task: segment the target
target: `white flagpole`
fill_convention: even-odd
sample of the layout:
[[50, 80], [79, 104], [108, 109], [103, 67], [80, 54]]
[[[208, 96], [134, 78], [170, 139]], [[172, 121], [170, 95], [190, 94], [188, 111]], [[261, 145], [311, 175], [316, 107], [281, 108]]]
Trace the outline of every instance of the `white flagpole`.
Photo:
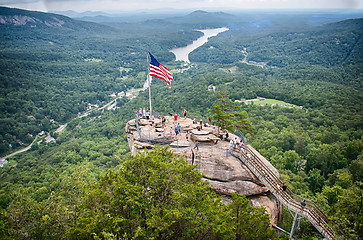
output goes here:
[[147, 50], [147, 58], [148, 70], [147, 77], [149, 88], [149, 98], [150, 114], [150, 120], [151, 118], [152, 112], [151, 97], [151, 83], [150, 68], [149, 57], [149, 53]]

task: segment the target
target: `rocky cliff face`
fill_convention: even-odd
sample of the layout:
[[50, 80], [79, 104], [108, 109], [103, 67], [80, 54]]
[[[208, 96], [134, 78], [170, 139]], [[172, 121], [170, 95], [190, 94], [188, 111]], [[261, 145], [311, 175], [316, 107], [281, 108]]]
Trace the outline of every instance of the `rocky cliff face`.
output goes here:
[[65, 22], [55, 17], [51, 17], [50, 21], [43, 20], [33, 17], [18, 15], [8, 16], [4, 16], [0, 15], [0, 24], [8, 25], [21, 26], [28, 24], [31, 24], [31, 26], [36, 27], [38, 23], [39, 24], [43, 24], [47, 26], [57, 26], [59, 27], [63, 25], [64, 23]]
[[[131, 152], [134, 156], [137, 152], [142, 152], [146, 149], [151, 149], [155, 143], [169, 144], [175, 153], [184, 155], [188, 163], [197, 165], [200, 172], [204, 174], [205, 179], [215, 191], [225, 196], [226, 201], [229, 201], [231, 193], [235, 192], [246, 195], [250, 200], [252, 205], [256, 207], [264, 206], [270, 215], [270, 220], [272, 225], [276, 225], [281, 214], [282, 208], [280, 204], [268, 190], [240, 160], [232, 156], [227, 152], [230, 147], [229, 140], [236, 136], [230, 133], [227, 141], [222, 141], [217, 138], [217, 129], [215, 126], [205, 127], [200, 131], [196, 130], [197, 124], [193, 124], [193, 120], [181, 118], [176, 121], [171, 117], [166, 117], [166, 125], [164, 129], [160, 119], [151, 120], [139, 119], [139, 124], [140, 134], [137, 130], [137, 124], [135, 119], [128, 122], [126, 126], [127, 137]], [[174, 129], [179, 122], [181, 126], [181, 134], [176, 135]], [[263, 158], [267, 166], [278, 175], [277, 171], [268, 161]], [[190, 133], [189, 141], [186, 140], [186, 130]], [[197, 140], [199, 150], [194, 149]]]

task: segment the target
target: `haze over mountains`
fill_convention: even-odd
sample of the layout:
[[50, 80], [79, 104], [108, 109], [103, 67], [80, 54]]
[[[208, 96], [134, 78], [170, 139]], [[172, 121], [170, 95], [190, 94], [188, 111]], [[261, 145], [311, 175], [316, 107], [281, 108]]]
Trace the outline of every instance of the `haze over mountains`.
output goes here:
[[[192, 118], [207, 120], [217, 99], [215, 92], [207, 90], [214, 88], [227, 94], [231, 100], [271, 98], [299, 107], [293, 108], [275, 105], [261, 106], [255, 100], [253, 105], [239, 104], [257, 130], [254, 135], [246, 134], [249, 142], [279, 170], [281, 178], [297, 193], [318, 202], [331, 218], [336, 218], [340, 228], [354, 230], [344, 233], [346, 237], [357, 236], [359, 220], [352, 212], [358, 212], [360, 187], [362, 179], [363, 129], [363, 86], [363, 12], [284, 11], [207, 12], [203, 11], [168, 13], [148, 13], [112, 15], [100, 12], [79, 14], [71, 12], [63, 13], [71, 16], [0, 7], [0, 154], [4, 156], [31, 143], [37, 134], [44, 132], [30, 150], [8, 159], [9, 163], [0, 169], [0, 208], [8, 209], [18, 189], [29, 189], [29, 202], [35, 205], [53, 201], [51, 192], [59, 187], [51, 184], [55, 173], [71, 174], [78, 167], [86, 167], [96, 175], [118, 166], [130, 155], [124, 128], [126, 123], [133, 118], [135, 109], [148, 108], [148, 93], [142, 92], [135, 98], [120, 97], [112, 110], [97, 110], [113, 100], [117, 94], [142, 87], [147, 74], [146, 50], [150, 52], [174, 73], [171, 91], [159, 78], [152, 82], [153, 109], [162, 114], [182, 112], [185, 107]], [[195, 29], [226, 27], [231, 29], [212, 38], [189, 55], [190, 65], [176, 61], [169, 49], [186, 46], [203, 34]], [[31, 220], [45, 228], [27, 228], [31, 237], [45, 236], [41, 229], [51, 229], [42, 214], [36, 216], [29, 214]], [[68, 226], [62, 225], [60, 235], [74, 227], [70, 221]], [[303, 233], [312, 236], [317, 233], [307, 227]], [[9, 227], [15, 233], [22, 233], [12, 222]], [[45, 136], [53, 136], [56, 142], [46, 143]], [[56, 132], [57, 127], [68, 124], [64, 131]], [[0, 219], [8, 227], [8, 215]], [[9, 236], [9, 232], [2, 231], [0, 235]], [[93, 109], [98, 109], [88, 114], [84, 114]]]

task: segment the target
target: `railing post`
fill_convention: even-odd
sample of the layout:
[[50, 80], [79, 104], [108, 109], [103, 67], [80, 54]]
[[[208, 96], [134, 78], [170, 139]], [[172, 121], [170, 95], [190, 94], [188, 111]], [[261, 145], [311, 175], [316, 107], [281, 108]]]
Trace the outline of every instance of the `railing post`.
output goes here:
[[297, 210], [294, 218], [292, 227], [290, 232], [289, 239], [293, 239], [292, 236], [293, 238], [294, 229], [295, 231], [295, 226], [297, 218], [298, 213]]

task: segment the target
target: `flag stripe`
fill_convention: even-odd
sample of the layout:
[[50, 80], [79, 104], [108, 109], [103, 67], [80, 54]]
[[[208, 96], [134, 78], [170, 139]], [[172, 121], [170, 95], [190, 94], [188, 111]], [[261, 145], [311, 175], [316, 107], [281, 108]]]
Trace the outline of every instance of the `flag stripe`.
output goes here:
[[150, 76], [153, 76], [164, 80], [167, 84], [169, 88], [171, 88], [170, 86], [171, 82], [173, 79], [172, 75], [168, 69], [157, 61], [151, 54], [150, 52], [149, 54], [151, 59], [150, 64]]
[[164, 69], [158, 68], [152, 65], [150, 65], [150, 75], [153, 76], [163, 79], [166, 81], [170, 81], [173, 80], [172, 76], [171, 74], [166, 72]]

